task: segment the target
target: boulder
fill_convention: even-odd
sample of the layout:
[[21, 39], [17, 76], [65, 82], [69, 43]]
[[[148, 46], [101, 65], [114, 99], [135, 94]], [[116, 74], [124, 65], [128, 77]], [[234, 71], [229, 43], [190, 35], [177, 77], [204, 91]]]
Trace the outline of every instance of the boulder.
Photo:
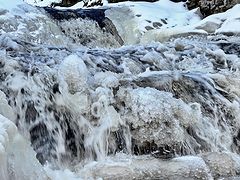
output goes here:
[[208, 16], [212, 14], [221, 13], [219, 12], [224, 12], [229, 9], [233, 7], [235, 5], [239, 3], [240, 3], [240, 0], [188, 0], [187, 5], [189, 9], [193, 9], [199, 7], [200, 7], [201, 13], [202, 13], [204, 17]]

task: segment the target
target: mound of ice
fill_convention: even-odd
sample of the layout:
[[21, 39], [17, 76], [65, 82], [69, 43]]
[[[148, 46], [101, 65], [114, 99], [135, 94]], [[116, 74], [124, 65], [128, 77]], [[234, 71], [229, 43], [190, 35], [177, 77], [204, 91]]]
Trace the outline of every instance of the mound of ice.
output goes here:
[[184, 141], [184, 131], [183, 127], [187, 127], [199, 121], [199, 118], [201, 118], [201, 113], [199, 105], [195, 104], [187, 104], [179, 99], [175, 99], [171, 93], [161, 91], [151, 88], [138, 88], [136, 89], [123, 89], [119, 92], [118, 96], [125, 104], [126, 108], [122, 115], [123, 119], [125, 119], [131, 125], [133, 138], [143, 142], [144, 141], [154, 141], [158, 145], [164, 145], [166, 144], [171, 145], [181, 143]]
[[0, 89], [0, 114], [4, 115], [4, 116], [13, 121], [15, 120], [15, 115], [12, 108], [11, 107], [8, 103], [6, 97], [6, 96]]
[[8, 180], [27, 179], [32, 180], [36, 179], [41, 180], [48, 179], [45, 172], [44, 172], [42, 167], [38, 161], [35, 157], [35, 153], [28, 142], [18, 133], [17, 128], [11, 121], [4, 117], [5, 116], [0, 115], [0, 180]]
[[88, 71], [86, 66], [84, 62], [81, 58], [76, 55], [71, 55], [67, 57], [66, 57], [60, 66], [59, 74], [67, 84], [68, 86], [68, 90], [73, 94], [76, 92], [82, 91], [87, 87], [87, 83]]

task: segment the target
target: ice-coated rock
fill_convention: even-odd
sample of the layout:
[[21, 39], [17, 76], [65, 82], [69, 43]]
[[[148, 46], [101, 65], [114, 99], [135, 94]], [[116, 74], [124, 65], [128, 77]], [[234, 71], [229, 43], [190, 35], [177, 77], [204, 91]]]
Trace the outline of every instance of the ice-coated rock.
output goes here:
[[179, 179], [206, 179], [210, 180], [213, 179], [208, 168], [202, 158], [197, 157], [189, 156], [174, 158], [169, 161], [165, 161], [146, 156], [132, 157], [116, 157], [118, 158], [113, 158], [109, 159], [107, 163], [103, 162], [96, 163], [94, 164], [90, 164], [86, 169], [82, 169], [79, 173], [85, 174], [84, 178], [91, 177], [95, 179], [99, 178], [108, 179], [168, 179], [172, 179], [170, 180]]
[[8, 119], [1, 115], [0, 116], [0, 171], [0, 180], [12, 180], [23, 179], [21, 180], [29, 179], [47, 180], [48, 178], [45, 172], [35, 156], [36, 154], [30, 146], [30, 143], [25, 140], [18, 132], [17, 127]]
[[184, 128], [192, 125], [199, 121], [201, 117], [201, 111], [198, 107], [194, 108], [190, 105], [189, 105], [178, 99], [175, 99], [171, 93], [161, 91], [151, 88], [139, 88], [135, 89], [120, 89], [118, 93], [119, 101], [125, 104], [125, 108], [126, 110], [121, 113], [122, 118], [131, 126], [132, 132], [132, 137], [136, 140], [142, 142], [147, 141], [154, 142], [158, 145], [169, 145], [180, 144], [184, 142]]
[[73, 94], [77, 92], [79, 92], [83, 91], [87, 88], [87, 84], [88, 72], [87, 68], [84, 62], [81, 58], [76, 55], [71, 55], [67, 57], [66, 57], [62, 63], [61, 63], [59, 71], [59, 75], [67, 84], [69, 92]]
[[16, 118], [12, 108], [9, 105], [7, 101], [6, 96], [1, 90], [0, 93], [0, 114], [13, 121], [16, 119], [14, 118]]
[[201, 21], [195, 25], [194, 24], [195, 29], [201, 29], [209, 33], [227, 34], [228, 35], [239, 34], [239, 29], [235, 27], [238, 27], [240, 23], [239, 19], [240, 15], [239, 13], [240, 9], [240, 5], [238, 4], [233, 7], [225, 12], [217, 14], [212, 15], [205, 18]]

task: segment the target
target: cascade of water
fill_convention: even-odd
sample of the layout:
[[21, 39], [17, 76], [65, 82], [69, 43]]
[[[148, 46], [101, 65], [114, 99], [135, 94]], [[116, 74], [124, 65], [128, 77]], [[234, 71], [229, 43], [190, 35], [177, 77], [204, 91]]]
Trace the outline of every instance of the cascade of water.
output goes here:
[[[6, 95], [9, 104], [13, 109], [16, 115], [16, 123], [21, 132], [30, 139], [39, 159], [43, 163], [50, 161], [60, 166], [104, 159], [107, 155], [122, 151], [126, 153], [141, 154], [153, 153], [154, 156], [166, 158], [178, 155], [197, 154], [212, 151], [238, 152], [238, 120], [239, 100], [237, 94], [227, 89], [229, 83], [236, 88], [235, 84], [238, 65], [234, 64], [235, 59], [223, 53], [227, 65], [217, 63], [218, 59], [217, 45], [209, 46], [206, 55], [202, 56], [201, 63], [209, 65], [208, 75], [200, 71], [195, 72], [191, 69], [199, 65], [197, 57], [199, 53], [186, 55], [189, 49], [179, 52], [170, 47], [174, 42], [167, 47], [160, 44], [145, 47], [141, 46], [134, 49], [122, 48], [118, 50], [104, 51], [100, 49], [85, 51], [76, 50], [75, 55], [69, 52], [63, 56], [62, 60], [51, 69], [44, 63], [33, 64], [29, 67], [28, 61], [18, 60], [29, 56], [33, 58], [35, 52], [28, 55], [12, 51], [2, 52], [4, 58], [1, 59], [1, 89]], [[182, 67], [182, 62], [190, 56], [193, 61], [188, 66]], [[197, 47], [191, 46], [192, 50], [205, 47], [199, 43]], [[190, 43], [187, 38], [175, 43]], [[48, 53], [54, 55], [56, 50], [49, 49]], [[174, 57], [169, 55], [175, 51]], [[40, 59], [45, 56], [38, 54]], [[227, 82], [226, 78], [232, 80]], [[38, 48], [37, 52], [42, 52]]]
[[[6, 32], [0, 36], [0, 112], [13, 121], [23, 136], [30, 141], [33, 148], [37, 154], [37, 159], [43, 164], [49, 162], [59, 168], [72, 168], [96, 161], [104, 160], [117, 154], [125, 154], [127, 160], [132, 155], [143, 155], [147, 154], [157, 158], [170, 159], [177, 156], [188, 155], [199, 155], [211, 152], [239, 153], [240, 149], [239, 124], [239, 113], [240, 107], [239, 92], [239, 56], [227, 53], [218, 47], [223, 45], [214, 40], [199, 36], [180, 38], [164, 43], [153, 43], [149, 45], [139, 45], [122, 47], [117, 49], [111, 49], [89, 48], [78, 45], [82, 44], [92, 47], [100, 45], [111, 47], [119, 45], [117, 41], [112, 42], [106, 34], [95, 24], [88, 20], [73, 20], [69, 22], [55, 22], [43, 15], [40, 19], [36, 20], [39, 24], [47, 20], [50, 24], [46, 31], [56, 30], [52, 38], [47, 38], [46, 32], [33, 30], [27, 35], [23, 35], [10, 28], [11, 21], [2, 23], [2, 30]], [[81, 32], [85, 37], [79, 37], [73, 42], [79, 32], [75, 23], [80, 23], [85, 27], [91, 27], [94, 35], [87, 31]], [[207, 172], [202, 159], [198, 160], [198, 165]], [[27, 20], [19, 17], [22, 23]], [[23, 39], [15, 39], [19, 35]], [[211, 159], [214, 155], [205, 157]], [[159, 162], [152, 161], [159, 166]], [[169, 162], [175, 167], [174, 162]], [[133, 163], [137, 168], [142, 169]]]

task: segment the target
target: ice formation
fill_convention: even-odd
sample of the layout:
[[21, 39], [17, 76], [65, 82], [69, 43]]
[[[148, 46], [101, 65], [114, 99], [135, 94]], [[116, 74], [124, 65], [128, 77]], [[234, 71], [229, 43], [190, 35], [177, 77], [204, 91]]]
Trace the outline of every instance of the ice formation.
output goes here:
[[1, 115], [0, 116], [0, 159], [1, 163], [0, 168], [0, 175], [1, 179], [6, 180], [23, 179], [27, 179], [31, 180], [36, 179], [42, 180], [46, 179], [47, 180], [47, 176], [45, 172], [40, 164], [35, 157], [35, 153], [31, 147], [30, 148], [30, 143], [25, 140], [18, 132], [16, 127], [13, 122]]
[[[240, 60], [239, 47], [239, 36], [226, 36], [226, 34], [208, 34], [203, 27], [195, 31], [194, 26], [188, 29], [170, 29], [165, 33], [174, 32], [172, 37], [154, 39], [148, 34], [160, 32], [160, 30], [151, 30], [145, 32], [140, 28], [135, 28], [136, 36], [131, 39], [130, 35], [126, 33], [123, 39], [126, 44], [140, 42], [140, 37], [146, 37], [147, 44], [127, 45], [117, 48], [120, 44], [112, 41], [100, 27], [91, 20], [81, 19], [69, 21], [62, 21], [52, 20], [43, 9], [23, 4], [12, 10], [4, 11], [0, 10], [1, 31], [0, 38], [0, 170], [0, 179], [94, 179], [101, 178], [108, 179], [121, 178], [125, 179], [170, 178], [210, 179], [228, 177], [237, 177], [240, 173], [240, 142], [239, 117], [240, 105], [239, 98], [240, 94], [239, 77]], [[138, 27], [135, 14], [139, 10], [133, 11], [125, 7], [114, 7], [104, 13], [111, 18], [111, 13], [120, 15], [127, 11], [132, 18], [132, 26]], [[76, 22], [82, 24], [85, 28], [91, 26], [94, 35], [87, 31], [81, 31], [76, 26]], [[116, 26], [118, 30], [129, 20], [123, 20]], [[225, 14], [217, 15], [221, 17], [229, 13], [237, 11], [238, 5]], [[175, 37], [184, 31], [185, 37]], [[158, 40], [163, 42], [148, 43], [153, 40]], [[125, 34], [123, 28], [119, 35]]]

